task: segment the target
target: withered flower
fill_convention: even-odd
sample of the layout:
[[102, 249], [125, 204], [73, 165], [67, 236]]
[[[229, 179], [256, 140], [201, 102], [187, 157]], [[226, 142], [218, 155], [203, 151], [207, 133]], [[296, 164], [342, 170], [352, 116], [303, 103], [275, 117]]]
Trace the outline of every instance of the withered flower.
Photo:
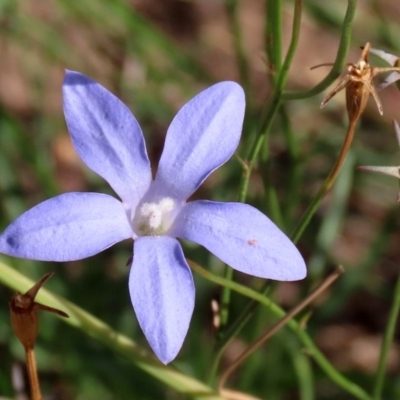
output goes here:
[[[383, 115], [383, 109], [374, 84], [372, 79], [377, 75], [388, 72], [400, 72], [400, 68], [396, 66], [388, 67], [374, 67], [369, 64], [368, 57], [371, 48], [370, 43], [366, 43], [363, 49], [359, 60], [356, 64], [348, 63], [348, 72], [329, 93], [321, 103], [321, 108], [323, 108], [330, 100], [333, 97], [344, 88], [346, 89], [346, 105], [350, 121], [358, 119], [364, 110], [366, 106], [368, 98], [372, 94], [380, 114]], [[326, 65], [332, 65], [330, 64], [322, 64], [312, 68], [315, 68]]]
[[37, 310], [49, 311], [64, 317], [69, 317], [66, 313], [60, 310], [35, 302], [35, 298], [39, 290], [47, 279], [51, 277], [54, 273], [47, 273], [30, 289], [24, 294], [17, 292], [12, 298], [10, 304], [11, 325], [15, 334], [24, 347], [26, 356], [28, 374], [30, 383], [32, 400], [41, 400], [41, 395], [39, 381], [37, 373], [36, 362], [34, 352], [34, 346], [38, 333], [38, 319]]

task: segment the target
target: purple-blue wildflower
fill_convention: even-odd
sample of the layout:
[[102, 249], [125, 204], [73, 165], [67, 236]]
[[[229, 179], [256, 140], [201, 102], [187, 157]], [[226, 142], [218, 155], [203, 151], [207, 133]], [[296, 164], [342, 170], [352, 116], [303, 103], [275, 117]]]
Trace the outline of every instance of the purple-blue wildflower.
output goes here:
[[43, 202], [21, 215], [0, 236], [0, 252], [12, 256], [47, 261], [73, 261], [94, 255], [120, 241], [130, 238], [134, 238], [134, 254], [129, 277], [129, 289], [132, 303], [141, 328], [154, 352], [164, 364], [175, 358], [187, 333], [194, 306], [195, 290], [192, 275], [177, 238], [186, 239], [200, 244], [234, 269], [259, 277], [285, 281], [303, 279], [306, 274], [306, 267], [298, 250], [279, 228], [258, 210], [246, 204], [205, 201], [185, 202], [209, 175], [232, 156], [239, 143], [244, 116], [245, 100], [242, 88], [234, 82], [220, 82], [203, 91], [181, 108], [168, 129], [163, 152], [153, 181], [142, 132], [136, 119], [122, 102], [98, 83], [77, 72], [67, 71], [63, 86], [63, 102], [65, 118], [75, 149], [87, 166], [106, 180], [122, 201], [108, 195], [95, 193], [66, 193]]

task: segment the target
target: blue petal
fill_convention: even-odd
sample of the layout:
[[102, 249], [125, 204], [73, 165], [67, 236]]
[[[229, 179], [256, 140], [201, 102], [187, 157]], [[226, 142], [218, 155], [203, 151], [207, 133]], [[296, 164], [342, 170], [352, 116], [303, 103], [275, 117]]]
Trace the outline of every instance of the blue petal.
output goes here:
[[11, 256], [46, 261], [70, 261], [82, 259], [96, 254], [118, 242], [133, 236], [131, 228], [122, 203], [118, 200], [110, 196], [96, 193], [68, 193], [50, 199], [39, 204], [23, 214], [10, 225], [6, 229], [0, 236], [0, 252]]
[[242, 88], [234, 82], [222, 82], [212, 86], [195, 97], [180, 110], [172, 122], [168, 130], [163, 152], [159, 164], [155, 184], [163, 195], [185, 200], [195, 191], [211, 172], [227, 161], [233, 154], [237, 147], [241, 135], [245, 106], [245, 100]]
[[263, 214], [256, 209], [248, 205], [239, 203], [222, 203], [206, 201], [196, 201], [186, 204], [175, 222], [174, 230], [169, 234], [201, 244], [219, 258], [233, 268], [242, 272], [259, 277], [284, 281], [300, 280], [306, 276], [306, 267], [303, 259], [295, 246], [279, 228]]
[[77, 72], [67, 71], [65, 77], [63, 88], [64, 104], [64, 112], [67, 124], [75, 149], [87, 166], [105, 179], [124, 202], [135, 206], [149, 187], [152, 177], [143, 137], [139, 124], [129, 110], [120, 100], [98, 83]]
[[175, 358], [182, 345], [188, 329], [194, 306], [195, 289], [191, 272], [186, 262], [179, 242], [174, 238], [163, 236], [161, 237], [141, 237], [136, 240], [134, 246], [134, 256], [129, 279], [129, 287], [131, 299], [135, 312], [142, 330], [154, 352], [165, 365]]

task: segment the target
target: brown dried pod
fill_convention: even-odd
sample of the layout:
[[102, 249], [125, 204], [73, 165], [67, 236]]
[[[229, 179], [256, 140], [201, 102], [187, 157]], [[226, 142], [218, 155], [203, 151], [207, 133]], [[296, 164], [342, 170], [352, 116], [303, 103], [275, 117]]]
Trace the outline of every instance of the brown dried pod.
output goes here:
[[31, 390], [32, 400], [41, 400], [41, 395], [34, 352], [34, 346], [38, 333], [38, 318], [37, 311], [42, 310], [52, 312], [64, 317], [69, 317], [66, 313], [60, 310], [35, 302], [35, 298], [39, 290], [47, 279], [51, 277], [54, 273], [48, 273], [41, 278], [35, 285], [24, 294], [17, 292], [12, 298], [10, 304], [11, 325], [15, 334], [24, 347], [26, 355], [27, 366]]
[[24, 294], [17, 292], [12, 298], [10, 303], [11, 323], [14, 332], [25, 348], [33, 347], [37, 337], [38, 331], [38, 320], [37, 311], [42, 310], [52, 312], [64, 317], [68, 317], [68, 315], [62, 311], [53, 308], [36, 302], [34, 300], [39, 290], [48, 278], [49, 279], [54, 273], [48, 273], [41, 278], [35, 285]]
[[[377, 106], [378, 110], [381, 115], [383, 114], [382, 106], [372, 79], [378, 75], [387, 72], [391, 72], [395, 71], [400, 72], [400, 68], [396, 67], [386, 67], [382, 68], [378, 67], [373, 67], [369, 64], [368, 57], [371, 47], [369, 42], [364, 47], [359, 61], [355, 64], [348, 64], [348, 72], [329, 93], [321, 103], [321, 108], [323, 108], [330, 100], [333, 97], [344, 88], [346, 89], [346, 105], [350, 121], [358, 119], [361, 114], [364, 110], [366, 106], [368, 98], [372, 94]], [[313, 69], [322, 66], [333, 65], [331, 64], [321, 64], [311, 68]]]

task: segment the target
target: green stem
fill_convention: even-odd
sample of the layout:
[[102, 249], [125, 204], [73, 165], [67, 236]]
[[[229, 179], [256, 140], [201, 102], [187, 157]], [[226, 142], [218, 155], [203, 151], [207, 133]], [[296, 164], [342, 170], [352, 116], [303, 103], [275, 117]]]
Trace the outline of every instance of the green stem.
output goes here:
[[[214, 383], [214, 382], [221, 357], [227, 346], [230, 342], [247, 323], [252, 316], [254, 311], [258, 304], [257, 302], [253, 301], [249, 302], [235, 321], [224, 334], [224, 340], [217, 343], [214, 349], [214, 355], [211, 366], [208, 371], [206, 381], [211, 387]], [[264, 294], [268, 291], [268, 287], [266, 289]]]
[[250, 110], [249, 102], [252, 99], [250, 78], [249, 67], [246, 55], [243, 46], [243, 42], [239, 20], [239, 14], [238, 10], [239, 0], [225, 0], [225, 7], [227, 14], [230, 27], [233, 37], [233, 41], [236, 58], [236, 62], [239, 70], [240, 81], [244, 88], [246, 96], [247, 106]]
[[[220, 326], [218, 330], [217, 339], [217, 343], [224, 337], [225, 333], [225, 328], [228, 322], [229, 316], [229, 307], [231, 296], [231, 290], [223, 288], [221, 296], [220, 315]], [[233, 276], [233, 269], [225, 265], [224, 277], [228, 280], [232, 280]]]
[[269, 69], [273, 75], [276, 71], [280, 71], [282, 62], [282, 0], [267, 0], [265, 9], [266, 13], [266, 18], [265, 37], [264, 41], [269, 63]]
[[[281, 230], [285, 231], [285, 223], [277, 192], [274, 186], [269, 183], [266, 187], [266, 195], [268, 210], [268, 214], [271, 219]], [[270, 169], [269, 165], [264, 169], [268, 170]]]
[[243, 172], [243, 176], [239, 188], [239, 201], [244, 202], [246, 198], [247, 194], [250, 177], [255, 163], [259, 155], [260, 151], [268, 136], [271, 125], [276, 113], [280, 106], [282, 98], [283, 87], [286, 83], [290, 66], [292, 62], [297, 45], [300, 33], [300, 26], [302, 10], [302, 0], [296, 0], [295, 5], [294, 15], [291, 40], [288, 51], [281, 69], [278, 74], [278, 77], [273, 98], [270, 104], [270, 106], [261, 124], [258, 135], [250, 153], [247, 164], [247, 168]]
[[382, 344], [379, 362], [376, 375], [373, 393], [373, 400], [381, 400], [381, 398], [384, 380], [386, 368], [387, 359], [390, 347], [394, 337], [395, 330], [400, 308], [400, 277], [399, 275], [396, 285], [394, 295], [393, 303], [389, 314], [389, 318]]
[[[244, 49], [243, 48], [242, 38], [239, 20], [238, 6], [239, 4], [238, 0], [225, 0], [225, 7], [228, 17], [228, 19], [233, 37], [234, 48], [236, 56], [236, 60], [239, 72], [240, 80], [244, 87], [247, 103], [247, 108], [248, 112], [252, 113], [251, 98], [252, 100], [249, 67]], [[221, 297], [221, 302], [220, 325], [217, 336], [217, 341], [223, 337], [225, 328], [228, 322], [229, 316], [229, 307], [231, 296], [230, 290], [223, 290]], [[232, 279], [233, 275], [232, 269], [226, 266], [224, 274], [226, 279]], [[249, 127], [249, 121], [246, 117], [245, 126]]]
[[344, 162], [353, 140], [356, 126], [360, 116], [360, 112], [356, 117], [350, 120], [349, 124], [343, 144], [338, 158], [334, 166], [318, 192], [302, 217], [291, 236], [294, 243], [298, 241], [308, 224], [318, 208], [323, 198], [333, 185], [339, 173]]
[[[250, 156], [250, 161], [246, 164], [247, 168], [244, 169], [239, 192], [239, 201], [244, 202], [246, 197], [249, 181], [254, 163], [255, 163], [263, 143], [264, 143], [267, 136], [274, 116], [280, 104], [280, 98], [284, 85], [286, 82], [289, 69], [291, 63], [297, 46], [300, 29], [301, 14], [302, 8], [302, 0], [296, 0], [292, 33], [292, 38], [286, 58], [282, 68], [280, 72], [277, 87], [270, 111], [267, 116], [264, 122], [261, 126], [260, 133], [256, 141]], [[222, 306], [225, 314], [221, 316], [221, 334], [223, 334], [223, 327], [227, 324], [230, 299], [229, 288], [224, 288], [222, 296]], [[226, 276], [228, 278], [232, 278], [232, 272], [229, 272], [227, 267]], [[226, 4], [235, 4], [236, 2], [229, 2]]]
[[[308, 273], [308, 278], [309, 284], [321, 278], [326, 273], [325, 269], [330, 260], [329, 255], [329, 250], [334, 242], [340, 234], [343, 227], [344, 220], [349, 200], [353, 187], [353, 173], [355, 166], [355, 152], [349, 151], [345, 162], [333, 188], [329, 204], [324, 210], [324, 216], [319, 225], [318, 230], [313, 232], [315, 238], [313, 251], [307, 261]], [[346, 277], [346, 281], [349, 281], [351, 273], [349, 272]], [[337, 299], [329, 303], [335, 303]]]
[[[158, 380], [179, 392], [196, 399], [201, 400], [223, 400], [223, 398], [216, 393], [212, 389], [196, 379], [186, 375], [170, 366], [163, 365], [149, 352], [145, 349], [139, 346], [128, 337], [114, 330], [108, 325], [94, 316], [64, 298], [55, 295], [45, 288], [41, 288], [36, 297], [36, 300], [41, 303], [66, 312], [70, 316], [61, 320], [73, 326], [129, 360], [133, 364]], [[0, 282], [14, 290], [24, 293], [36, 283], [0, 261]]]
[[222, 375], [218, 384], [219, 393], [221, 393], [230, 375], [253, 353], [276, 333], [280, 330], [314, 300], [318, 297], [343, 273], [343, 269], [339, 268], [326, 278], [318, 287], [299, 303], [282, 318], [276, 323], [270, 327], [255, 341], [250, 345], [227, 367]]
[[287, 150], [290, 158], [289, 159], [292, 164], [297, 163], [299, 158], [299, 146], [292, 128], [291, 123], [286, 107], [282, 106], [279, 111], [280, 117], [280, 121], [282, 128], [283, 133], [285, 140], [286, 145], [287, 143]]
[[313, 381], [313, 376], [312, 369], [309, 358], [307, 356], [297, 349], [290, 354], [298, 379], [299, 383], [299, 395], [301, 400], [313, 400], [315, 397], [314, 393], [315, 389], [315, 385]]
[[[333, 382], [359, 400], [373, 400], [364, 390], [341, 374], [321, 352], [301, 325], [296, 320], [292, 319], [288, 321], [287, 325], [298, 337], [307, 349], [307, 354], [313, 357], [315, 361], [328, 377]], [[232, 290], [250, 298], [260, 303], [266, 307], [278, 318], [283, 318], [286, 314], [284, 310], [265, 296], [249, 288], [215, 275], [202, 268], [192, 261], [188, 261], [191, 268], [206, 279], [217, 284], [229, 287]]]
[[351, 37], [351, 31], [357, 5], [357, 0], [348, 0], [348, 5], [342, 27], [341, 33], [341, 37], [336, 58], [332, 68], [328, 75], [318, 84], [312, 88], [308, 90], [300, 92], [286, 92], [282, 94], [282, 100], [297, 100], [311, 97], [322, 92], [324, 90], [340, 75], [346, 63], [348, 51], [350, 47]]
[[[291, 42], [283, 65], [279, 73], [275, 90], [275, 94], [266, 117], [260, 127], [258, 136], [250, 153], [249, 161], [243, 171], [243, 174], [239, 188], [239, 201], [244, 202], [246, 198], [249, 182], [252, 170], [261, 149], [268, 135], [272, 121], [279, 107], [281, 95], [288, 76], [289, 68], [293, 58], [297, 45], [300, 31], [300, 27], [302, 8], [302, 0], [296, 0], [294, 14]], [[220, 344], [223, 347], [227, 340], [224, 334], [224, 329], [228, 320], [228, 313], [230, 301], [230, 288], [227, 286], [223, 286], [221, 305], [223, 313], [221, 316], [221, 328], [216, 349], [218, 349]], [[231, 281], [233, 273], [230, 268], [226, 268], [225, 277]], [[212, 354], [216, 355], [219, 350], [214, 350]], [[216, 363], [214, 362], [214, 366], [213, 370], [216, 371]]]
[[292, 211], [297, 208], [297, 201], [302, 178], [302, 170], [299, 165], [300, 160], [299, 153], [299, 146], [294, 134], [289, 117], [285, 106], [280, 107], [280, 120], [284, 135], [289, 157], [287, 168], [287, 187], [285, 199], [283, 201], [281, 213], [284, 217], [285, 226], [289, 226], [289, 221], [291, 221]]
[[[363, 389], [353, 382], [348, 379], [340, 373], [320, 351], [313, 342], [309, 335], [303, 330], [299, 326], [291, 328], [295, 331], [305, 347], [308, 349], [307, 353], [314, 358], [315, 361], [319, 366], [325, 373], [331, 381], [335, 383], [344, 390], [356, 398], [360, 400], [373, 400]], [[289, 328], [291, 326], [288, 324]]]

